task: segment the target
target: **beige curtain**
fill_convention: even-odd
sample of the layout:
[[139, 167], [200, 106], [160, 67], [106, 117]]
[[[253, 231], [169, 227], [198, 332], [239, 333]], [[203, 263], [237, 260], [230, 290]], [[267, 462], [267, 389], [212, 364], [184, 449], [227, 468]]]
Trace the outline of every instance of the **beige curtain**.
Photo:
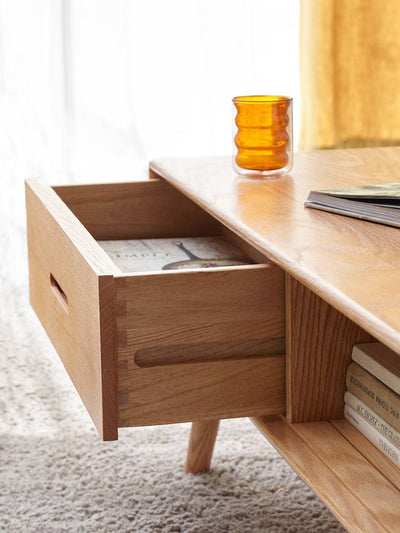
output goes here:
[[300, 149], [307, 150], [329, 148], [400, 145], [400, 0], [301, 0], [301, 64], [302, 120], [300, 138]]

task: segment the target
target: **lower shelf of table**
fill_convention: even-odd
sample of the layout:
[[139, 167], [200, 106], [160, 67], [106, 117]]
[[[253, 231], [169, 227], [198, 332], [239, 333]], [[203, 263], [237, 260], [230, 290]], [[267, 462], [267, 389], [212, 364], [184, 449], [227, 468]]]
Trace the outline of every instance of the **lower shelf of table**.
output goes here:
[[282, 417], [255, 417], [251, 420], [289, 464], [349, 532], [393, 532], [399, 530], [400, 518], [400, 470], [394, 465], [361, 434], [344, 420], [290, 424]]

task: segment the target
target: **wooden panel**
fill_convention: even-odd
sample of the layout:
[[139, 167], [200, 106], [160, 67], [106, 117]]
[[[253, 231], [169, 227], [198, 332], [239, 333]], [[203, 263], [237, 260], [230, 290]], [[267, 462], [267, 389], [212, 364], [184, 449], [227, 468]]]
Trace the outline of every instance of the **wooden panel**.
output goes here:
[[[266, 355], [283, 354], [285, 347], [285, 341], [284, 337], [265, 339], [265, 332], [266, 328], [264, 323], [263, 334], [262, 338], [248, 338], [252, 334], [251, 327], [246, 330], [247, 339], [224, 341], [204, 342], [206, 341], [196, 342], [198, 338], [194, 338], [194, 343], [190, 344], [165, 344], [155, 345], [140, 348], [135, 351], [134, 360], [139, 367], [147, 367], [158, 366], [168, 364], [181, 364], [185, 363], [242, 359], [245, 357], [261, 357]], [[119, 350], [119, 355], [129, 356], [132, 350], [130, 347], [128, 350], [122, 349]], [[223, 329], [224, 337], [229, 339], [230, 328], [227, 324]], [[171, 333], [170, 329], [167, 333], [167, 338]], [[150, 342], [154, 342], [154, 336], [152, 336]], [[208, 329], [216, 331], [213, 326]], [[132, 330], [128, 333], [136, 334]], [[185, 335], [187, 330], [184, 328]], [[232, 334], [231, 338], [236, 336]]]
[[116, 294], [118, 341], [118, 359], [129, 367], [135, 367], [135, 357], [140, 366], [194, 361], [198, 362], [219, 359], [232, 359], [283, 353], [285, 329], [284, 308], [284, 277], [280, 269], [272, 265], [253, 265], [247, 266], [173, 272], [144, 275], [127, 275], [116, 279]]
[[355, 428], [345, 420], [335, 420], [330, 422], [357, 450], [399, 490], [400, 490], [400, 470], [378, 449]]
[[270, 357], [235, 361], [189, 364], [130, 370], [120, 364], [118, 374], [119, 426], [133, 426], [182, 422], [205, 419], [217, 419], [265, 414], [283, 413], [285, 397], [284, 388], [284, 356]]
[[289, 422], [302, 422], [324, 420], [343, 417], [346, 370], [351, 361], [352, 348], [354, 344], [373, 340], [371, 336], [296, 280], [288, 276], [286, 281], [287, 337], [286, 353], [287, 357], [287, 417]]
[[316, 455], [322, 459], [329, 467], [331, 471], [339, 477], [343, 485], [371, 510], [382, 526], [389, 531], [396, 531], [400, 522], [400, 492], [377, 470], [376, 466], [372, 464], [329, 423], [313, 423], [309, 424], [294, 424], [292, 427], [301, 437]]
[[216, 235], [220, 230], [220, 225], [209, 215], [163, 180], [152, 180], [139, 182], [64, 186], [53, 187], [55, 191], [93, 236], [97, 240], [120, 239], [130, 239]]
[[[397, 531], [400, 515], [399, 511], [400, 493], [348, 442], [327, 422], [290, 425], [281, 420], [271, 420], [266, 417], [259, 417], [251, 419], [258, 428], [318, 497], [322, 501], [349, 532], [370, 533]], [[305, 440], [300, 434], [303, 427], [308, 428], [304, 432]]]
[[30, 180], [26, 186], [28, 248], [30, 272], [30, 296], [32, 305], [57, 351], [98, 430], [104, 440], [117, 439], [116, 376], [114, 336], [115, 329], [113, 276], [118, 270], [89, 234], [53, 191], [34, 180]]
[[120, 275], [116, 280], [116, 295], [118, 308], [118, 330], [127, 330], [133, 327], [137, 328], [152, 327], [156, 321], [157, 326], [174, 326], [180, 324], [215, 323], [214, 317], [220, 322], [234, 322], [244, 320], [271, 320], [282, 330], [284, 319], [284, 273], [273, 265], [240, 266], [179, 271], [167, 271], [160, 273]]
[[274, 180], [239, 179], [233, 171], [230, 157], [189, 158], [161, 160], [150, 163], [151, 169], [168, 181], [235, 232], [343, 314], [400, 354], [400, 292], [392, 289], [400, 285], [400, 233], [397, 229], [304, 208], [304, 203], [310, 190], [373, 184], [395, 181], [400, 165], [400, 147], [320, 151], [295, 154], [293, 169], [289, 176]]

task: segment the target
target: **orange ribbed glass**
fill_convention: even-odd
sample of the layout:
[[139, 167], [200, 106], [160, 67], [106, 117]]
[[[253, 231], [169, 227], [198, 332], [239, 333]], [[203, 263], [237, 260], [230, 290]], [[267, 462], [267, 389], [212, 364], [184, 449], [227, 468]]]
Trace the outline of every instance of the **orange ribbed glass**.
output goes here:
[[237, 129], [234, 139], [235, 145], [234, 166], [238, 173], [246, 175], [274, 175], [287, 173], [292, 167], [292, 99], [284, 96], [249, 96], [235, 97], [233, 101], [236, 111], [235, 124]]

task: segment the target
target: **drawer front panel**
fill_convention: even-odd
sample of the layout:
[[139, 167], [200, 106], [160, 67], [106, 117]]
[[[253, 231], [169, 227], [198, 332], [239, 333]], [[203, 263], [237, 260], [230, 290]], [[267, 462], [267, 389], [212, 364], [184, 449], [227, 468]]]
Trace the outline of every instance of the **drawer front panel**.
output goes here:
[[100, 434], [106, 440], [117, 439], [116, 371], [114, 343], [113, 275], [99, 275], [101, 264], [96, 262], [97, 245], [51, 189], [33, 181], [26, 186], [27, 222], [31, 303], [82, 399]]

